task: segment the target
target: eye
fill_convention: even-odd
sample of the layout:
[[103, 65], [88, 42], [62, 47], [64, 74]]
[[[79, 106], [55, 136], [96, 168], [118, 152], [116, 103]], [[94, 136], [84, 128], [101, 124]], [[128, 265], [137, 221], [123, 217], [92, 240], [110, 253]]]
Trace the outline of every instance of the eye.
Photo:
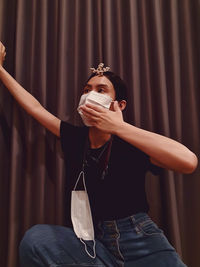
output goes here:
[[83, 90], [83, 94], [86, 94], [90, 91], [89, 88], [84, 88]]
[[102, 88], [99, 88], [98, 91], [98, 93], [104, 93], [106, 91]]

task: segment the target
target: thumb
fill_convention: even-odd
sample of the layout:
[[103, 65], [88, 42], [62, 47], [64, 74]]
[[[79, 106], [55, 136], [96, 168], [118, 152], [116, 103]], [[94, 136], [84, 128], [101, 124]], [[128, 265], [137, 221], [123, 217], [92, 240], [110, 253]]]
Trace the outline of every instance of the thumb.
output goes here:
[[114, 106], [113, 104], [114, 111], [121, 111], [121, 109], [120, 109], [118, 101], [114, 101]]

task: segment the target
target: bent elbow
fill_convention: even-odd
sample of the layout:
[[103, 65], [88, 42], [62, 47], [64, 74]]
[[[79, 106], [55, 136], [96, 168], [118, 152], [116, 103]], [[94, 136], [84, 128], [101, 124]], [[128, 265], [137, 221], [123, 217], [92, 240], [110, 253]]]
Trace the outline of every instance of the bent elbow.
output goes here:
[[186, 163], [185, 166], [183, 173], [188, 174], [190, 174], [194, 172], [197, 167], [198, 163], [198, 160], [196, 155], [192, 152], [191, 153], [191, 154], [189, 158], [188, 158]]

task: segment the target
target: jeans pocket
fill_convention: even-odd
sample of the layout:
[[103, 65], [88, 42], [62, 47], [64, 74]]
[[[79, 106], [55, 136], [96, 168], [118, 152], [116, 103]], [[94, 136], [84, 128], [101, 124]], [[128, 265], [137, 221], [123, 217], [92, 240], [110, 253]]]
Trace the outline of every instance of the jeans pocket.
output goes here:
[[146, 219], [145, 221], [138, 223], [137, 228], [137, 229], [141, 229], [140, 230], [144, 235], [149, 236], [161, 234], [163, 234], [163, 230], [162, 230], [150, 219]]

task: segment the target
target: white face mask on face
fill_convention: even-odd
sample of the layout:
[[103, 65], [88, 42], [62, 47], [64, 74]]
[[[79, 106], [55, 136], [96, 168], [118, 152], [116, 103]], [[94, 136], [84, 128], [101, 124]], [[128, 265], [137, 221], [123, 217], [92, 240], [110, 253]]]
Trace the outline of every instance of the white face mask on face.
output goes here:
[[103, 107], [109, 109], [112, 101], [114, 100], [108, 95], [104, 94], [103, 94], [93, 91], [90, 92], [86, 94], [83, 94], [80, 99], [80, 101], [77, 109], [83, 121], [86, 126], [91, 126], [89, 122], [85, 117], [81, 111], [80, 108], [80, 106], [86, 105], [87, 103], [91, 103], [91, 104]]

